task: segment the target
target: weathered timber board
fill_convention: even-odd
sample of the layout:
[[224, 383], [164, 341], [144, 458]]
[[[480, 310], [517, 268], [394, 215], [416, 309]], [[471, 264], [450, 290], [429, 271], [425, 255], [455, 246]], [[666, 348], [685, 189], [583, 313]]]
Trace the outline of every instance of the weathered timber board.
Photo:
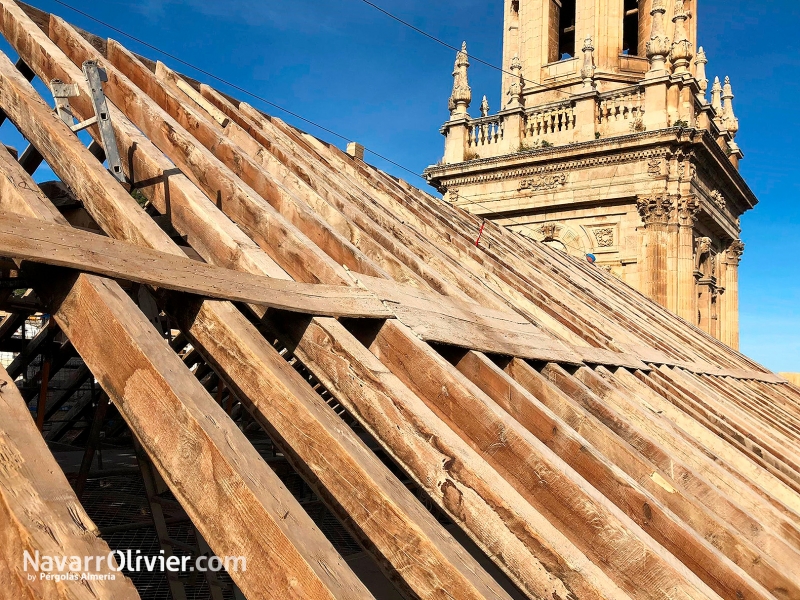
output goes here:
[[248, 273], [224, 269], [168, 253], [158, 251], [61, 225], [52, 224], [7, 212], [0, 212], [0, 255], [74, 269], [212, 298], [243, 302], [307, 314], [375, 318], [390, 318], [394, 316], [377, 297], [369, 292], [354, 287], [304, 283], [262, 277]]

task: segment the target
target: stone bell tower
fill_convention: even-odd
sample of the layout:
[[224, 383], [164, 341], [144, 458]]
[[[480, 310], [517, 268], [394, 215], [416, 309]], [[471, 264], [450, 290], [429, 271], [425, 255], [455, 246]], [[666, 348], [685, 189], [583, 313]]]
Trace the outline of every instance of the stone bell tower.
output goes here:
[[715, 79], [708, 100], [707, 56], [696, 44], [696, 0], [505, 0], [503, 67], [500, 111], [491, 114], [485, 95], [477, 118], [469, 116], [472, 93], [468, 83], [469, 55], [465, 44], [457, 55], [449, 120], [440, 128], [445, 137], [444, 159], [424, 172], [428, 180], [450, 202], [575, 255], [595, 255], [598, 267], [607, 269], [669, 309], [733, 347], [738, 347], [738, 267], [744, 246], [740, 240], [740, 216], [758, 202], [737, 170], [743, 155], [735, 140], [739, 125], [733, 111], [731, 79]]

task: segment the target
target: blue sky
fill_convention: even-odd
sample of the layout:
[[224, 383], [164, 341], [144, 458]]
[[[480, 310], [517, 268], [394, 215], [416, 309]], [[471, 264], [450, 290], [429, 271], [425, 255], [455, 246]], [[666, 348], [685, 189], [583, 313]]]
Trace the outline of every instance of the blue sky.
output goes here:
[[[446, 118], [454, 53], [383, 15], [359, 0], [107, 0], [100, 2], [69, 0], [71, 5], [362, 144], [418, 173], [441, 157], [444, 142], [437, 129]], [[742, 219], [746, 249], [740, 274], [742, 351], [775, 371], [800, 371], [800, 218], [798, 169], [792, 166], [800, 138], [800, 56], [795, 47], [800, 24], [800, 7], [789, 1], [701, 0], [699, 11], [699, 40], [709, 56], [709, 76], [731, 76], [736, 97], [733, 105], [742, 125], [737, 140], [745, 153], [741, 171], [761, 202]], [[377, 4], [455, 46], [467, 39], [471, 54], [499, 65], [502, 45], [502, 1], [461, 1], [377, 0]], [[475, 114], [480, 97], [486, 93], [493, 111], [499, 106], [500, 73], [473, 60], [470, 75]], [[115, 37], [131, 49], [156, 59], [156, 53], [104, 28], [50, 0], [28, 0], [43, 10], [55, 13], [99, 35]], [[227, 91], [326, 140], [342, 145], [344, 141], [165, 59], [167, 64]], [[367, 160], [416, 185], [425, 186], [423, 180], [367, 154]], [[15, 143], [7, 125], [0, 129], [0, 140]]]

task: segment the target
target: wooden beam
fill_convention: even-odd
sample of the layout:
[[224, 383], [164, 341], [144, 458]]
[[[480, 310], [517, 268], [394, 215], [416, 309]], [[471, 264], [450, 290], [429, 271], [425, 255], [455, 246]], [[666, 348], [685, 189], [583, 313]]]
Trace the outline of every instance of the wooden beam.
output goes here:
[[[404, 488], [391, 488], [392, 477], [372, 454], [349, 456], [341, 445], [346, 438], [339, 425], [325, 429], [307, 415], [311, 398], [320, 402], [297, 372], [291, 369], [235, 309], [230, 304], [206, 301], [201, 306], [205, 327], [211, 322], [210, 331], [233, 331], [229, 340], [262, 362], [243, 362], [211, 336], [202, 350], [218, 364], [226, 366], [231, 385], [241, 385], [236, 374], [242, 368], [254, 369], [248, 389], [254, 395], [246, 399], [258, 410], [264, 424], [269, 424], [284, 441], [290, 440], [289, 448], [308, 464], [306, 472], [312, 474], [311, 483], [319, 485], [320, 494], [333, 500], [347, 512], [349, 525], [374, 533], [373, 545], [407, 586], [422, 597], [435, 597], [443, 587], [431, 578], [431, 571], [447, 573], [465, 597], [503, 596], [475, 562], [461, 552], [456, 544]], [[363, 507], [368, 501], [375, 502], [377, 496], [387, 507], [387, 512], [365, 512]], [[343, 473], [335, 469], [319, 469], [321, 451], [325, 461], [340, 460]], [[167, 244], [162, 244], [156, 234], [147, 234], [153, 236], [149, 244], [167, 251], [178, 251]], [[306, 397], [292, 397], [293, 404], [287, 409], [285, 395], [307, 389]], [[304, 432], [302, 428], [316, 428], [317, 435]], [[101, 168], [99, 163], [90, 163], [83, 168]], [[310, 439], [326, 445], [322, 451]], [[406, 551], [412, 546], [416, 551], [412, 558]], [[396, 504], [390, 511], [389, 497]], [[397, 537], [407, 540], [398, 546]], [[275, 371], [282, 364], [283, 372]]]
[[[46, 279], [43, 288], [52, 291], [60, 284], [59, 294], [51, 297], [54, 316], [157, 465], [171, 489], [218, 555], [247, 557], [247, 571], [230, 573], [244, 593], [255, 598], [303, 598], [370, 597], [370, 595], [230, 419], [202, 387], [117, 284], [96, 276], [80, 275], [75, 279]], [[61, 162], [76, 154], [73, 148], [64, 158], [53, 152], [52, 168], [58, 173], [86, 171], [86, 179], [99, 178], [97, 171], [103, 169], [94, 157], [65, 169]], [[129, 236], [158, 247], [163, 231], [143, 226], [144, 232], [132, 231]], [[100, 212], [116, 200], [113, 191], [97, 193], [88, 204]], [[40, 130], [43, 142], [52, 148], [57, 143], [50, 137], [62, 134]], [[123, 205], [118, 207], [123, 223], [131, 223], [132, 217]], [[66, 146], [80, 144], [71, 132], [62, 142]], [[37, 104], [29, 102], [20, 105], [35, 114]], [[19, 98], [36, 92], [19, 87]], [[219, 506], [237, 506], [239, 510], [219, 511]], [[122, 236], [127, 232], [109, 224], [109, 228]], [[4, 12], [16, 8], [3, 1]], [[0, 72], [9, 72], [0, 58]], [[156, 412], [160, 419], [149, 418]], [[198, 468], [198, 460], [206, 467]]]
[[[590, 561], [541, 513], [536, 510], [482, 457], [457, 435], [417, 396], [383, 365], [377, 357], [351, 336], [340, 322], [326, 318], [304, 319], [289, 315], [269, 322], [270, 326], [293, 353], [382, 446], [385, 450], [520, 588], [535, 598], [621, 598], [629, 597], [606, 574]], [[410, 356], [411, 369], [421, 366]]]
[[255, 304], [261, 306], [318, 315], [372, 318], [389, 318], [394, 316], [375, 295], [367, 291], [351, 287], [301, 283], [263, 277], [216, 267], [170, 253], [150, 249], [75, 229], [68, 226], [45, 223], [40, 220], [0, 211], [0, 255], [74, 269], [207, 297]]
[[[247, 557], [247, 571], [230, 573], [245, 593], [256, 598], [307, 598], [370, 597], [336, 552], [241, 433], [167, 345], [134, 304], [115, 283], [92, 276], [80, 275], [73, 285], [70, 281], [54, 316], [136, 434], [180, 502], [204, 536], [214, 540], [216, 554]], [[220, 511], [219, 506], [236, 506], [238, 510]], [[159, 420], [148, 417], [157, 412]]]
[[[604, 438], [598, 446], [584, 438], [545, 406], [530, 392], [482, 354], [470, 351], [453, 356], [452, 361], [461, 373], [491, 398], [513, 418], [535, 435], [658, 542], [722, 596], [732, 595], [747, 588], [751, 583], [743, 580], [740, 568], [771, 592], [785, 588], [800, 596], [800, 585], [785, 576], [785, 571], [751, 544], [740, 539], [740, 534], [721, 522], [695, 499], [686, 497], [654, 469], [635, 458], [626, 445]], [[624, 473], [634, 467], [631, 475]]]
[[[567, 538], [597, 564], [604, 566], [609, 577], [630, 594], [643, 594], [656, 599], [664, 588], [674, 590], [688, 598], [713, 597], [714, 593], [708, 586], [661, 546], [547, 447], [433, 350], [412, 336], [405, 335], [399, 330], [405, 326], [395, 321], [387, 321], [378, 331], [369, 347], [389, 369], [425, 401], [431, 409], [451, 427], [506, 479], [535, 509], [550, 516]], [[748, 592], [766, 598], [766, 591], [745, 576], [740, 583]], [[424, 360], [408, 360], [414, 346]]]
[[[734, 545], [729, 545], [730, 534], [726, 532], [726, 524], [733, 528], [737, 536], [751, 541], [754, 546], [780, 564], [791, 564], [800, 557], [771, 527], [764, 527], [764, 520], [744, 510], [726, 494], [677, 461], [671, 461], [668, 453], [654, 442], [650, 441], [645, 434], [617, 415], [604, 403], [603, 411], [597, 410], [601, 403], [587, 389], [561, 369], [549, 371], [552, 378], [561, 381], [566, 393], [524, 361], [513, 359], [503, 368], [515, 380], [577, 432], [597, 447], [617, 465], [652, 493], [721, 550], [728, 549], [725, 554], [737, 556]], [[624, 374], [625, 370], [619, 369], [616, 375]]]
[[412, 495], [341, 421], [302, 377], [259, 333], [242, 314], [230, 305], [198, 301], [168, 306], [168, 311], [175, 315], [181, 329], [231, 388], [288, 458], [342, 522], [348, 524], [358, 540], [378, 558], [389, 578], [408, 594], [424, 598], [435, 598], [444, 590], [458, 598], [508, 598], [475, 562], [464, 554], [453, 539], [445, 535], [436, 521]]
[[484, 351], [539, 360], [551, 360], [565, 362], [569, 364], [581, 364], [581, 359], [566, 346], [514, 312], [488, 309], [476, 304], [405, 286], [401, 287], [391, 281], [353, 273], [354, 278], [363, 286], [383, 299], [400, 321], [409, 327], [413, 333], [423, 339]]
[[[39, 578], [30, 565], [25, 571], [24, 554], [59, 557], [66, 556], [108, 557], [111, 550], [99, 536], [99, 531], [85, 512], [63, 473], [37, 430], [26, 405], [6, 371], [0, 367], [0, 501], [0, 587], [5, 597], [38, 599], [63, 598], [71, 600], [131, 600], [140, 598], [131, 581], [122, 574], [111, 570], [105, 561], [98, 566], [94, 560], [87, 572], [99, 575], [112, 575], [113, 579], [91, 581], [90, 586], [79, 580], [59, 582]], [[30, 575], [37, 576], [33, 582]]]

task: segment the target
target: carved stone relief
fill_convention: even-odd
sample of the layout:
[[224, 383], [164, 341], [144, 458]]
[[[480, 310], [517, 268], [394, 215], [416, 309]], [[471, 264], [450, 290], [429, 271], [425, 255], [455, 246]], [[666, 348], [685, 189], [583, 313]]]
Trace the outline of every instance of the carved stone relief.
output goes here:
[[562, 173], [537, 175], [527, 179], [523, 179], [518, 187], [518, 191], [536, 191], [553, 190], [566, 184], [568, 174]]
[[614, 246], [614, 229], [610, 227], [606, 228], [597, 228], [593, 230], [594, 235], [597, 242], [597, 246], [600, 248], [608, 248]]
[[718, 207], [723, 210], [726, 208], [726, 201], [722, 193], [718, 190], [714, 190], [710, 196], [712, 202]]
[[637, 209], [642, 219], [645, 224], [658, 223], [667, 223], [673, 206], [673, 200], [668, 194], [660, 195], [659, 194], [649, 197], [639, 197], [637, 200]]

